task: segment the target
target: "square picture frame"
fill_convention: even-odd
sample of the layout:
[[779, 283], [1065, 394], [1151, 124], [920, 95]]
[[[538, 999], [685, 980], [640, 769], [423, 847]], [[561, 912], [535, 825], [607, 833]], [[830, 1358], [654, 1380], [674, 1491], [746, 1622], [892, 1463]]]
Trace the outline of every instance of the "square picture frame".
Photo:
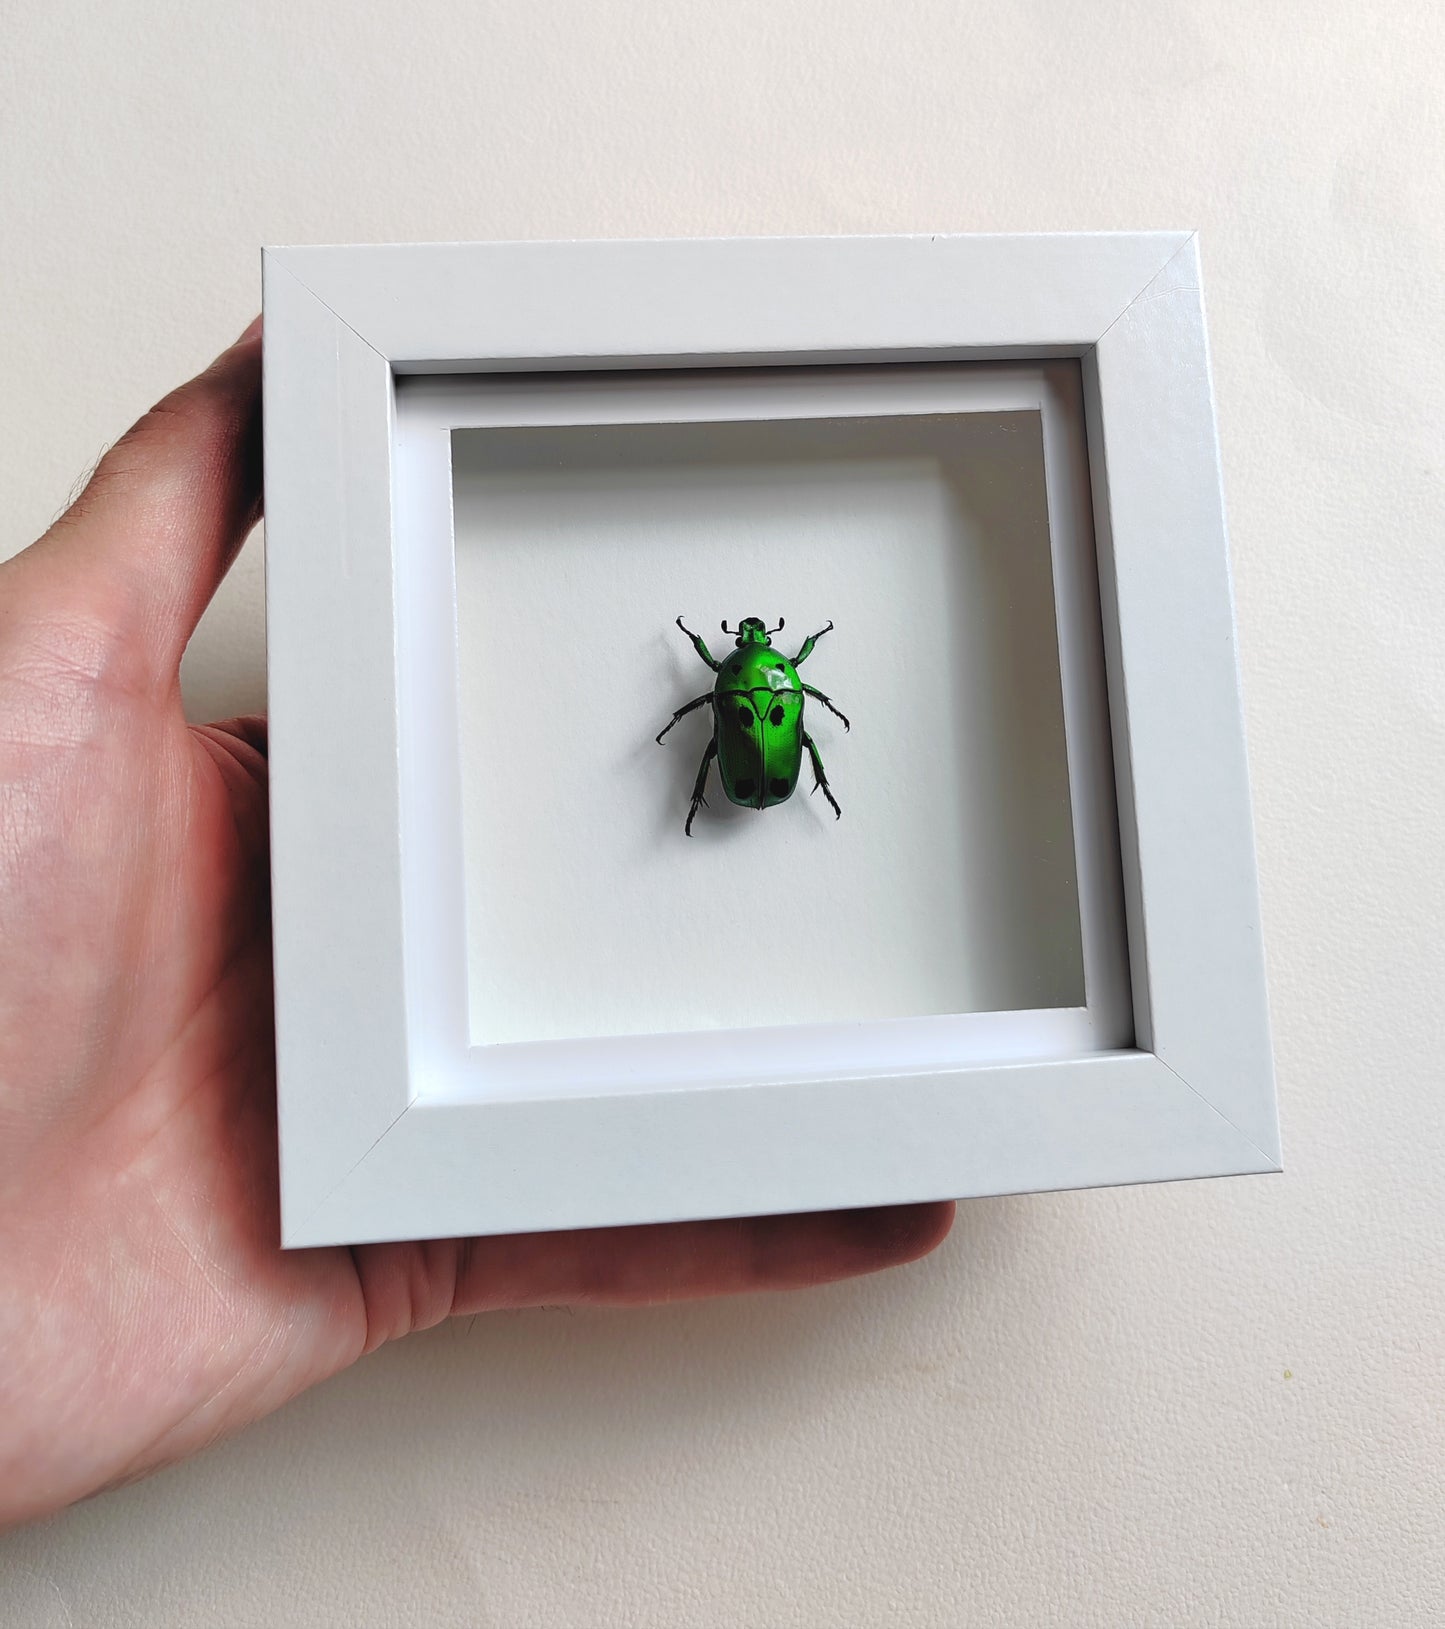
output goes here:
[[[1270, 1171], [1280, 1162], [1226, 539], [1195, 234], [1160, 232], [287, 248], [264, 251], [264, 380], [273, 903], [283, 1243], [302, 1246], [756, 1214]], [[1064, 1007], [946, 1012], [902, 981], [889, 1006], [712, 1026], [659, 997], [611, 1035], [565, 1011], [575, 969], [551, 996], [543, 957], [526, 987], [541, 1028], [493, 1041], [477, 1029], [476, 871], [504, 852], [510, 875], [547, 863], [544, 833], [469, 833], [462, 710], [468, 633], [459, 595], [455, 437], [495, 433], [493, 463], [531, 436], [587, 427], [646, 440], [639, 471], [677, 463], [683, 425], [752, 425], [750, 445], [784, 444], [800, 425], [843, 426], [848, 449], [868, 423], [919, 431], [919, 468], [969, 413], [1037, 425], [1056, 616], [1057, 665], [1084, 1001]], [[658, 868], [714, 865], [733, 891], [745, 885], [753, 837], [685, 850], [680, 830], [655, 840]], [[861, 831], [882, 831], [908, 776], [864, 777]], [[527, 488], [527, 524], [562, 537], [559, 478]], [[652, 902], [630, 931], [664, 933], [668, 880], [630, 896]], [[787, 832], [801, 864], [828, 864], [824, 830]], [[658, 663], [677, 630], [645, 628], [638, 682]], [[598, 602], [595, 583], [557, 606], [564, 627]], [[692, 504], [727, 503], [725, 471]], [[531, 896], [521, 893], [510, 932], [520, 948]], [[656, 728], [682, 698], [661, 690]], [[697, 519], [699, 562], [717, 557]], [[642, 476], [612, 480], [622, 504]], [[722, 605], [734, 617], [770, 606]]]

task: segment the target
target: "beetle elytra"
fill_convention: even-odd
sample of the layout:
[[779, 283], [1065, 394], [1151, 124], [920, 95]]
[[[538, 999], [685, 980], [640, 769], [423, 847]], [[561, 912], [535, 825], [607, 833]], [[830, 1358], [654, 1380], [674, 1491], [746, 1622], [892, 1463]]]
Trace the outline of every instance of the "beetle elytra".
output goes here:
[[809, 755], [815, 778], [814, 791], [821, 789], [838, 818], [842, 813], [829, 785], [819, 751], [803, 724], [804, 697], [809, 695], [835, 714], [849, 730], [849, 721], [825, 694], [800, 680], [797, 670], [834, 623], [807, 637], [791, 661], [771, 647], [771, 634], [783, 631], [784, 619], [771, 631], [759, 617], [745, 617], [735, 630], [722, 623], [722, 632], [735, 636], [736, 654], [715, 661], [701, 637], [687, 629], [679, 615], [676, 625], [689, 637], [701, 659], [718, 675], [714, 688], [679, 708], [656, 738], [659, 743], [680, 719], [710, 702], [713, 716], [713, 733], [702, 758], [684, 828], [688, 837], [698, 809], [704, 802], [709, 769], [716, 758], [726, 797], [736, 805], [760, 810], [788, 800], [797, 784], [804, 750]]

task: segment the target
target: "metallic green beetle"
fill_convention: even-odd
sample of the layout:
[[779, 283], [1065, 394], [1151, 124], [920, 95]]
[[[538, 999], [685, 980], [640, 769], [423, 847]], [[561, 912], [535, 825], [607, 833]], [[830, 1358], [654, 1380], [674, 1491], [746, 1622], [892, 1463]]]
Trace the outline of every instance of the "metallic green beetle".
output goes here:
[[849, 721], [825, 694], [800, 680], [797, 670], [833, 623], [807, 638], [792, 661], [771, 648], [771, 635], [784, 629], [783, 619], [770, 631], [760, 617], [745, 617], [735, 631], [722, 622], [722, 632], [735, 635], [737, 653], [720, 662], [712, 657], [701, 637], [687, 629], [679, 615], [676, 625], [690, 638], [699, 656], [718, 676], [714, 688], [679, 708], [656, 738], [659, 743], [681, 718], [710, 702], [715, 726], [699, 769], [685, 826], [688, 837], [699, 806], [705, 803], [706, 782], [713, 759], [717, 758], [725, 793], [733, 804], [760, 810], [788, 800], [797, 784], [803, 749], [808, 751], [815, 777], [814, 791], [821, 789], [839, 819], [842, 812], [831, 791], [817, 747], [803, 726], [804, 695], [820, 701], [850, 729]]

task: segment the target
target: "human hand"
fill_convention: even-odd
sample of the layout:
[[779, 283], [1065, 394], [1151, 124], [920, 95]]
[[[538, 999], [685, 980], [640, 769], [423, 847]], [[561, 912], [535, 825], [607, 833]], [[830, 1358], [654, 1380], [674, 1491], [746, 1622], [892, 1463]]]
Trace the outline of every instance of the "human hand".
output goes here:
[[259, 321], [208, 370], [161, 402], [104, 457], [81, 497], [32, 548], [0, 566], [0, 1523], [38, 1516], [174, 1460], [263, 1415], [383, 1342], [457, 1314], [549, 1303], [623, 1304], [810, 1285], [907, 1261], [936, 1246], [951, 1223], [951, 1205], [284, 1252], [278, 1248], [264, 720], [189, 727], [182, 714], [178, 663], [197, 620], [260, 510]]

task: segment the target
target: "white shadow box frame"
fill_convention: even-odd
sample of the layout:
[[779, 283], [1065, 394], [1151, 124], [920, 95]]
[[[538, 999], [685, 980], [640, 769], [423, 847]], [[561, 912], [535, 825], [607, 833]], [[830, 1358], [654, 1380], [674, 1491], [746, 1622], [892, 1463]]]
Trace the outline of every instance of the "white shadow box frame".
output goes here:
[[[781, 1212], [1279, 1170], [1279, 1153], [1227, 552], [1195, 237], [1186, 233], [284, 248], [264, 255], [267, 592], [277, 1052], [284, 1243], [299, 1246]], [[823, 738], [835, 787], [850, 786], [845, 823], [800, 798], [760, 819], [712, 800], [688, 841], [680, 824], [702, 734], [650, 737], [709, 678], [670, 620], [787, 612], [791, 638], [835, 616], [851, 607], [809, 666], [861, 726]]]

